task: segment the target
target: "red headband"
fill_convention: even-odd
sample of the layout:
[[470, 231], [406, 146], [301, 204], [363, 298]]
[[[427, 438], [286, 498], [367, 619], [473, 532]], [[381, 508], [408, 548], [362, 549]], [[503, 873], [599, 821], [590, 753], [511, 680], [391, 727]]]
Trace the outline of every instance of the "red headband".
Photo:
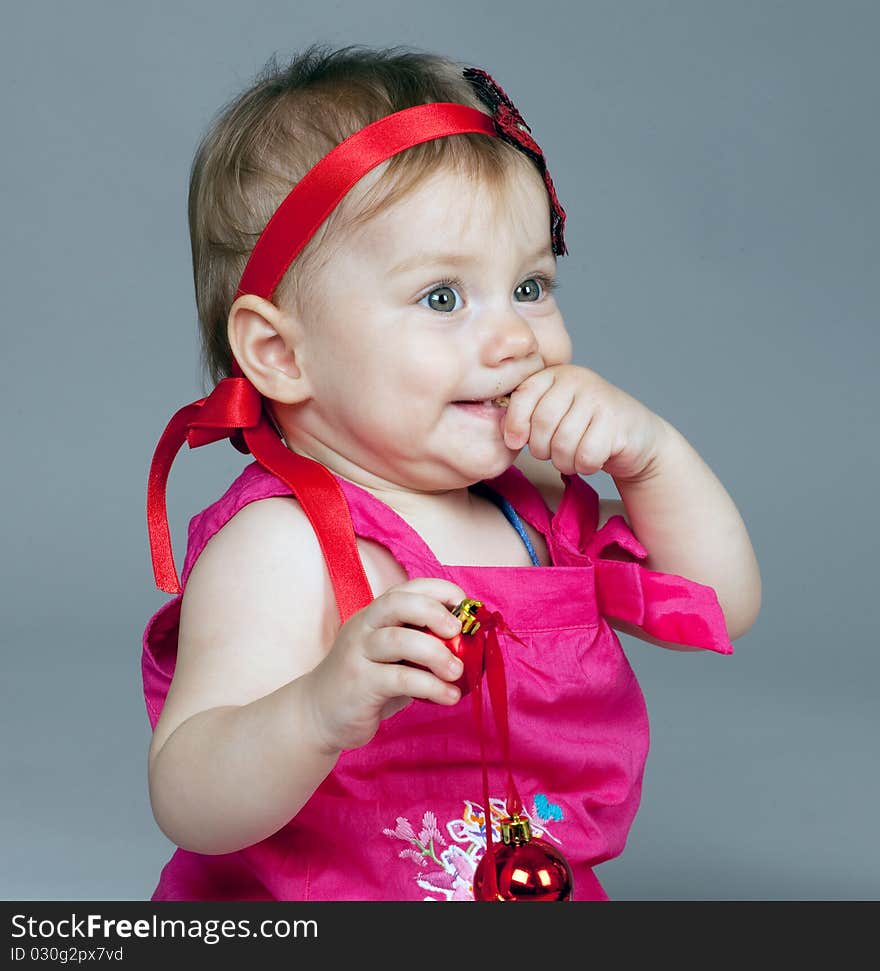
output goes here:
[[367, 173], [386, 159], [418, 143], [452, 134], [472, 132], [494, 135], [495, 129], [491, 118], [481, 111], [455, 103], [433, 103], [409, 108], [385, 117], [361, 129], [340, 143], [307, 172], [280, 205], [262, 232], [245, 266], [236, 296], [249, 293], [269, 299], [290, 265], [322, 223], [351, 188]]
[[[250, 452], [259, 463], [287, 484], [312, 523], [328, 567], [342, 623], [374, 598], [361, 563], [346, 500], [333, 474], [318, 462], [289, 450], [277, 434], [261, 395], [245, 377], [233, 357], [233, 376], [220, 381], [209, 396], [182, 407], [169, 421], [154, 452], [148, 481], [147, 516], [154, 575], [158, 588], [173, 594], [181, 593], [167, 520], [166, 487], [171, 464], [185, 440], [192, 449], [227, 437], [244, 454]], [[562, 256], [566, 251], [562, 233], [565, 219], [542, 155], [522, 117], [499, 86], [485, 72], [468, 68], [464, 74], [493, 115], [457, 103], [429, 103], [398, 111], [358, 130], [323, 157], [295, 186], [276, 211], [258, 239], [245, 268], [236, 296], [250, 292], [269, 299], [289, 266], [339, 201], [363, 176], [381, 162], [416, 144], [453, 134], [475, 132], [498, 137], [516, 146], [535, 162], [544, 179], [551, 200], [551, 230], [554, 252]]]

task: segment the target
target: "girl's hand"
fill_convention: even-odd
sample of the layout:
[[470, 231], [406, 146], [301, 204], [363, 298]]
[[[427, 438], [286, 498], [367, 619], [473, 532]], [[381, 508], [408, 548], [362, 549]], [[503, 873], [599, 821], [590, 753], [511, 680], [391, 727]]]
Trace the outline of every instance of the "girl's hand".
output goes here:
[[467, 597], [458, 585], [439, 578], [415, 578], [391, 587], [343, 624], [328, 655], [309, 673], [313, 723], [328, 750], [336, 752], [365, 745], [377, 731], [380, 721], [407, 706], [415, 697], [452, 706], [460, 699], [460, 690], [452, 684], [462, 675], [462, 663], [439, 638], [449, 638], [461, 631], [461, 622], [450, 610]]
[[527, 442], [531, 454], [542, 460], [549, 460], [561, 473], [591, 475], [602, 469], [617, 480], [635, 479], [649, 474], [658, 456], [667, 427], [665, 421], [635, 399], [588, 368], [570, 364], [561, 364], [548, 367], [530, 376], [512, 393], [504, 423], [504, 439], [509, 449], [520, 450]]

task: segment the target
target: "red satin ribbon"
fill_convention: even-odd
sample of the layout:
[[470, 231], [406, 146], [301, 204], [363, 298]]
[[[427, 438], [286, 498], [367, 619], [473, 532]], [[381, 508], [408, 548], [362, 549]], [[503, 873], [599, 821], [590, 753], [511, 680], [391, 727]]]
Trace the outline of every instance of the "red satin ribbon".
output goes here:
[[483, 796], [486, 831], [487, 882], [494, 897], [498, 895], [492, 831], [491, 805], [489, 798], [488, 764], [486, 750], [486, 737], [483, 726], [483, 702], [482, 685], [484, 672], [503, 761], [507, 776], [506, 809], [509, 816], [522, 815], [523, 807], [512, 774], [506, 681], [502, 653], [498, 637], [499, 631], [526, 646], [507, 626], [500, 613], [479, 608], [478, 615], [480, 626], [474, 634], [466, 635], [470, 641], [467, 650], [477, 652], [483, 663], [469, 665], [469, 684], [477, 733], [480, 742]]
[[243, 376], [221, 380], [208, 397], [185, 406], [174, 415], [160, 439], [152, 460], [148, 484], [147, 515], [154, 574], [158, 588], [170, 593], [180, 593], [181, 589], [174, 563], [166, 506], [166, 485], [171, 463], [185, 440], [192, 449], [229, 436], [242, 450], [251, 452], [257, 461], [287, 484], [304, 509], [315, 531], [328, 567], [342, 623], [374, 598], [359, 556], [353, 526], [344, 495], [332, 473], [320, 463], [291, 451], [279, 437], [263, 405], [263, 400], [251, 383]]
[[393, 155], [417, 144], [448, 135], [472, 132], [498, 136], [493, 118], [477, 109], [455, 103], [440, 102], [416, 106], [396, 112], [366, 126], [342, 141], [305, 174], [280, 205], [261, 234], [246, 264], [236, 296], [251, 292], [269, 299], [289, 266], [344, 195], [370, 170]]

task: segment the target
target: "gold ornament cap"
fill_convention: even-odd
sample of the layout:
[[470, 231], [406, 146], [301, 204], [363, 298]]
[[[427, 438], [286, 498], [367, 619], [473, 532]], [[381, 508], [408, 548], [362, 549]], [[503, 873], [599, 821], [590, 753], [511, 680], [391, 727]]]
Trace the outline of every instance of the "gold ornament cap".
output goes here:
[[462, 633], [467, 634], [474, 634], [481, 626], [475, 615], [484, 604], [477, 600], [466, 598], [459, 603], [451, 612], [462, 621]]
[[504, 844], [511, 844], [518, 845], [526, 843], [530, 841], [532, 836], [529, 822], [527, 818], [515, 814], [513, 817], [502, 820], [500, 825], [502, 838]]

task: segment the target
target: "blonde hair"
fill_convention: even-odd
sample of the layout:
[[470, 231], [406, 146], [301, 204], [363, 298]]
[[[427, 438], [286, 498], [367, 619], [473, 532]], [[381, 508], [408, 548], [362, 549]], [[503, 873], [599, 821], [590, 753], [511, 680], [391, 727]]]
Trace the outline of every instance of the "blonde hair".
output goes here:
[[[202, 362], [212, 384], [230, 375], [232, 359], [227, 336], [227, 319], [244, 266], [264, 226], [294, 185], [331, 149], [359, 129], [391, 113], [422, 103], [455, 102], [488, 111], [462, 73], [464, 65], [439, 55], [397, 47], [378, 50], [356, 45], [334, 50], [314, 44], [282, 65], [274, 54], [249, 87], [219, 110], [199, 145], [191, 168], [188, 209], [196, 301], [202, 345]], [[401, 198], [439, 168], [447, 167], [484, 182], [489, 192], [497, 192], [513, 169], [534, 166], [521, 152], [499, 139], [473, 132], [424, 142], [392, 157], [382, 178], [367, 193], [358, 212], [344, 198], [289, 267], [273, 297], [277, 304], [301, 311], [309, 298], [308, 277], [323, 261], [340, 229], [365, 221]]]

